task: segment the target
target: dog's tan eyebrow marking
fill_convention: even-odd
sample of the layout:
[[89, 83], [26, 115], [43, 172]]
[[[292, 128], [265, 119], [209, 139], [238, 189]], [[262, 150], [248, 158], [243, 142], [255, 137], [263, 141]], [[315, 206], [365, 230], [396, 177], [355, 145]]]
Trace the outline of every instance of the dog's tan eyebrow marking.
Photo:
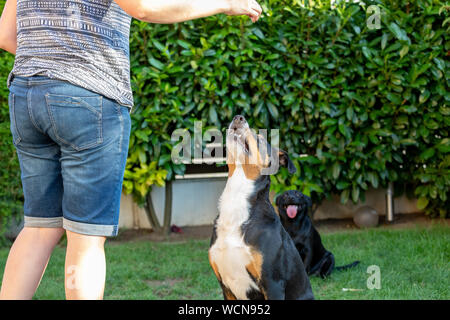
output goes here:
[[242, 166], [244, 173], [247, 179], [253, 180], [257, 180], [261, 174], [261, 170], [263, 166], [263, 161], [261, 157], [260, 151], [258, 147], [258, 143], [253, 134], [249, 133], [247, 138], [247, 142], [249, 146], [249, 151], [250, 155], [245, 155], [245, 162]]

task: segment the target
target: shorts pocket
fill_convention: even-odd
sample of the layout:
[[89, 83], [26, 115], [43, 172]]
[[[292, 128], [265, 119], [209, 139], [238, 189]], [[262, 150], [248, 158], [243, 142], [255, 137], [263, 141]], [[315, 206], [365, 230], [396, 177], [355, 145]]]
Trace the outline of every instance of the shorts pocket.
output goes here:
[[15, 108], [15, 98], [14, 94], [10, 92], [9, 94], [8, 101], [9, 108], [10, 122], [10, 129], [13, 139], [13, 143], [14, 145], [18, 145], [22, 139], [21, 138], [17, 129], [16, 121]]
[[50, 94], [46, 94], [46, 99], [48, 111], [51, 120], [55, 138], [60, 142], [64, 144], [69, 145], [76, 150], [81, 150], [90, 148], [103, 143], [102, 130], [102, 96], [98, 95], [94, 96], [84, 97], [69, 96]]

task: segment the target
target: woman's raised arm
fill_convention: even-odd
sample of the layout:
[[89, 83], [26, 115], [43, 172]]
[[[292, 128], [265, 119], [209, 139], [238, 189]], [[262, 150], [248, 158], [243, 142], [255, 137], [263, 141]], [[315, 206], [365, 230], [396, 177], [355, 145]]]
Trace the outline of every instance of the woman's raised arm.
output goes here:
[[114, 0], [123, 10], [133, 17], [139, 20], [154, 23], [168, 24], [186, 21], [222, 13], [230, 15], [248, 15], [254, 23], [259, 19], [262, 9], [256, 0]]

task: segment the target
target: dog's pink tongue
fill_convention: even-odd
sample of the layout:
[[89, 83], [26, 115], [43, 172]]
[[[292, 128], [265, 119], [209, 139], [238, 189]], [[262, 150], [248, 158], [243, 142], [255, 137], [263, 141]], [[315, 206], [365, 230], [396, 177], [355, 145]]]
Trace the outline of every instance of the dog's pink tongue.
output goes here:
[[294, 205], [289, 205], [287, 208], [287, 214], [289, 218], [295, 218], [297, 214], [297, 212], [298, 206]]

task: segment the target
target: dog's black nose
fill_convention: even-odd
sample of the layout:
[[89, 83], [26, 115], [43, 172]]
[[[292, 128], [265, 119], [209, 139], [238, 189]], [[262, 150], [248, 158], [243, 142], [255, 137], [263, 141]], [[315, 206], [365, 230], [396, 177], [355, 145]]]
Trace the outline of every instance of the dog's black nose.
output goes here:
[[241, 115], [236, 115], [233, 119], [232, 124], [231, 122], [230, 128], [235, 130], [240, 128], [244, 127], [247, 122], [245, 118]]

